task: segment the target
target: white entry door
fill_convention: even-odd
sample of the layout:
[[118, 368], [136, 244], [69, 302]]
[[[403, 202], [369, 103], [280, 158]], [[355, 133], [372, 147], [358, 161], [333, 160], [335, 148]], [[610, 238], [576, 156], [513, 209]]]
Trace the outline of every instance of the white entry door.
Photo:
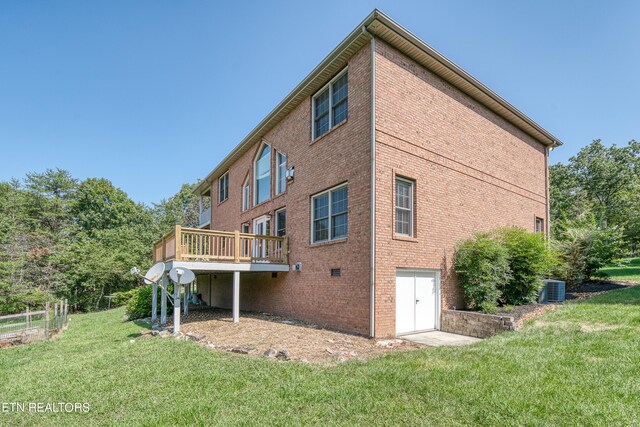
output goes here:
[[437, 329], [437, 318], [439, 310], [439, 296], [437, 278], [437, 273], [428, 271], [397, 270], [396, 277], [396, 333], [401, 334], [419, 331]]
[[[263, 216], [254, 220], [253, 225], [253, 233], [259, 235], [270, 235], [270, 218], [267, 216]], [[264, 239], [254, 239], [254, 252], [253, 256], [257, 258], [266, 258], [268, 254], [268, 242]]]

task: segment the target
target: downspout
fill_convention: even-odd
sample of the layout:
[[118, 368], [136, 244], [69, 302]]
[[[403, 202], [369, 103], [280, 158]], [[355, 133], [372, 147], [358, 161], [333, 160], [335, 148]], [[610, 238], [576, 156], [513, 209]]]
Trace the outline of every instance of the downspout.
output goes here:
[[550, 209], [550, 189], [549, 166], [549, 156], [550, 152], [553, 148], [550, 149], [547, 145], [545, 148], [545, 170], [546, 192], [546, 230], [547, 240], [549, 240], [551, 236]]
[[376, 41], [374, 36], [368, 32], [365, 26], [362, 26], [362, 32], [370, 37], [371, 41], [371, 101], [371, 175], [370, 191], [371, 189], [370, 218], [371, 235], [370, 242], [370, 333], [371, 338], [375, 336], [375, 268], [376, 220], [376, 206], [375, 199], [376, 193], [375, 189], [376, 177], [375, 121], [375, 61]]

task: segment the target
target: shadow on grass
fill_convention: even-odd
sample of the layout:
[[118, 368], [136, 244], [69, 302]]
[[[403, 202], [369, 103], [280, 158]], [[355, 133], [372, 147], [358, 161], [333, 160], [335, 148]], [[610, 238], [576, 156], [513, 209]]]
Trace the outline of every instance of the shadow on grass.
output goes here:
[[148, 330], [152, 329], [152, 323], [145, 321], [144, 321], [140, 319], [136, 319], [138, 320], [133, 320], [133, 323], [138, 326]]

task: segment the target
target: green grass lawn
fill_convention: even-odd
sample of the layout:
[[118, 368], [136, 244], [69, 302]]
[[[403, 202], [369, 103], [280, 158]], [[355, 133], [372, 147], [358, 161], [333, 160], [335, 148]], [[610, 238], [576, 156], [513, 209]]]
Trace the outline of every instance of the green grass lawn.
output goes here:
[[628, 258], [617, 263], [609, 265], [599, 270], [608, 275], [607, 279], [616, 280], [635, 281], [640, 282], [640, 258]]
[[0, 350], [0, 399], [4, 402], [90, 402], [89, 414], [0, 414], [0, 423], [7, 425], [304, 425], [604, 425], [638, 425], [640, 421], [640, 287], [614, 291], [577, 303], [570, 303], [530, 323], [524, 330], [501, 335], [466, 348], [436, 348], [387, 355], [362, 362], [352, 361], [331, 368], [214, 352], [190, 342], [156, 338], [130, 340], [144, 329], [139, 325], [122, 321], [122, 309], [71, 317], [68, 330], [56, 341]]

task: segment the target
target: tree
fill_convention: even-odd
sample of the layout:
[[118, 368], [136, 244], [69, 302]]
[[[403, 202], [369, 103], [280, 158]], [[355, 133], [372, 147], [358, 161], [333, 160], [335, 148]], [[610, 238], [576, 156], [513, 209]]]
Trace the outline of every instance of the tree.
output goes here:
[[640, 143], [634, 140], [622, 147], [614, 145], [606, 146], [599, 140], [594, 140], [590, 145], [583, 147], [577, 155], [570, 158], [567, 165], [558, 164], [550, 167], [550, 187], [552, 230], [554, 236], [558, 236], [571, 227], [584, 227], [593, 224], [603, 229], [614, 227], [624, 231], [627, 247], [637, 246], [640, 240], [637, 212], [640, 208], [640, 198], [638, 194], [640, 187]]
[[[154, 215], [161, 234], [167, 233], [177, 224], [187, 227], [199, 227], [199, 198], [193, 192], [198, 183], [194, 184], [183, 184], [178, 193], [168, 199], [164, 199], [159, 203], [154, 205]], [[208, 205], [210, 201], [208, 199], [203, 201], [203, 204]]]

